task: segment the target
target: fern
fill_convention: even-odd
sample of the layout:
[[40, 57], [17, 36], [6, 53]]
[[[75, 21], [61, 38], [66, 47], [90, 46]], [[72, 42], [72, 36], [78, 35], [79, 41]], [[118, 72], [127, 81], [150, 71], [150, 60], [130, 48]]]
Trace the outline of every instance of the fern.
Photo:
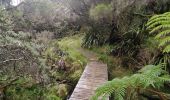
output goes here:
[[161, 65], [156, 66], [152, 65], [147, 65], [149, 66], [146, 66], [138, 72], [138, 73], [128, 77], [125, 77], [121, 79], [116, 78], [111, 81], [108, 82], [103, 85], [96, 90], [96, 94], [92, 97], [93, 100], [97, 100], [102, 97], [105, 98], [111, 95], [112, 94], [114, 95], [114, 99], [117, 100], [124, 100], [126, 95], [126, 97], [128, 97], [127, 94], [128, 94], [127, 91], [129, 87], [134, 88], [132, 89], [139, 88], [139, 87], [143, 89], [150, 87], [155, 88], [160, 88], [166, 82], [170, 82], [170, 77], [167, 72], [163, 70]]
[[153, 16], [148, 22], [146, 26], [147, 26], [147, 28], [151, 30], [150, 33], [156, 33], [158, 34], [154, 37], [159, 41], [160, 44], [159, 45], [160, 48], [163, 48], [163, 52], [165, 53], [169, 53], [170, 51], [170, 43], [169, 45], [170, 41], [170, 35], [169, 37], [170, 33], [170, 12], [169, 12], [162, 14]]

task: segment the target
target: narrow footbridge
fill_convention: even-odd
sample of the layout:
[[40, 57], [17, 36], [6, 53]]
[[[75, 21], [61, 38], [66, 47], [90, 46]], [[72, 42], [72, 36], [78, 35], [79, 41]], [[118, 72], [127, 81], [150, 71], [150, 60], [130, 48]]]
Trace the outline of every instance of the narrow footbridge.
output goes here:
[[90, 100], [91, 96], [93, 96], [97, 87], [101, 85], [107, 81], [108, 80], [108, 76], [107, 65], [97, 61], [90, 61], [87, 65], [81, 77], [72, 94], [69, 100]]

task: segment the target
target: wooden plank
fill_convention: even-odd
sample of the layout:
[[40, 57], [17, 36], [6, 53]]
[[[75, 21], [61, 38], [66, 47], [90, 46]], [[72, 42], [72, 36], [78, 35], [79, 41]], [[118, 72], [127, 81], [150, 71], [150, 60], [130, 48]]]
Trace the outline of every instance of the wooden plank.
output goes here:
[[88, 63], [80, 79], [79, 80], [79, 81], [74, 90], [69, 100], [88, 100], [94, 95], [95, 91], [97, 88], [99, 86], [105, 83], [106, 81], [107, 83], [108, 78], [107, 65], [100, 62], [94, 61], [90, 61], [92, 62]]

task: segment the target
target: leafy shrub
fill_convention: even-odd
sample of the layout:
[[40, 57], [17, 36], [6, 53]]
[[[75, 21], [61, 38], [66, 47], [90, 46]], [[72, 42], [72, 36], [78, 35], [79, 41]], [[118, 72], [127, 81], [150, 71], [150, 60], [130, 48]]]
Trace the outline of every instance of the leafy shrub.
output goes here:
[[125, 55], [131, 57], [133, 57], [138, 52], [138, 48], [139, 49], [141, 44], [144, 39], [144, 36], [142, 32], [143, 31], [137, 30], [138, 31], [134, 30], [136, 31], [131, 31], [123, 34], [120, 39], [121, 40], [119, 40], [113, 44], [113, 47], [112, 54], [120, 56], [124, 56]]
[[32, 99], [39, 98], [42, 87], [35, 86], [35, 85], [43, 83], [47, 80], [44, 79], [45, 72], [42, 71], [44, 67], [43, 60], [40, 60], [40, 51], [39, 53], [40, 48], [43, 48], [43, 45], [40, 45], [33, 41], [31, 37], [31, 34], [26, 32], [14, 32], [13, 25], [13, 21], [8, 13], [4, 8], [0, 13], [0, 24], [1, 22], [0, 29], [0, 67], [1, 65], [0, 72], [0, 76], [4, 79], [0, 80], [1, 85], [0, 88], [0, 96], [1, 94], [3, 98], [6, 98], [12, 100], [19, 99], [17, 100], [23, 99], [27, 99], [31, 98]]
[[91, 48], [95, 46], [100, 46], [107, 42], [107, 41], [109, 37], [110, 31], [111, 33], [111, 28], [109, 24], [107, 24], [101, 23], [103, 24], [93, 21], [91, 22], [93, 22], [89, 27], [87, 31], [84, 33], [86, 33], [83, 39], [82, 46], [86, 48]]
[[93, 29], [92, 30], [91, 28], [85, 36], [83, 40], [82, 46], [86, 48], [92, 48], [94, 46], [98, 46], [102, 43], [100, 43], [100, 38], [98, 34], [97, 36], [98, 32], [97, 34], [94, 32], [93, 33]]

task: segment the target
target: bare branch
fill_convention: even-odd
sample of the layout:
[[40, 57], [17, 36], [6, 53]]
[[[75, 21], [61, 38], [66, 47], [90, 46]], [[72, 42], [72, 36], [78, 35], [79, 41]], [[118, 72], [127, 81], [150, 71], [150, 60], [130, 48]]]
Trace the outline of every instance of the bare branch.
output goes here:
[[23, 59], [23, 56], [22, 58], [14, 59], [10, 59], [0, 62], [0, 64], [5, 63], [12, 61], [18, 61]]

